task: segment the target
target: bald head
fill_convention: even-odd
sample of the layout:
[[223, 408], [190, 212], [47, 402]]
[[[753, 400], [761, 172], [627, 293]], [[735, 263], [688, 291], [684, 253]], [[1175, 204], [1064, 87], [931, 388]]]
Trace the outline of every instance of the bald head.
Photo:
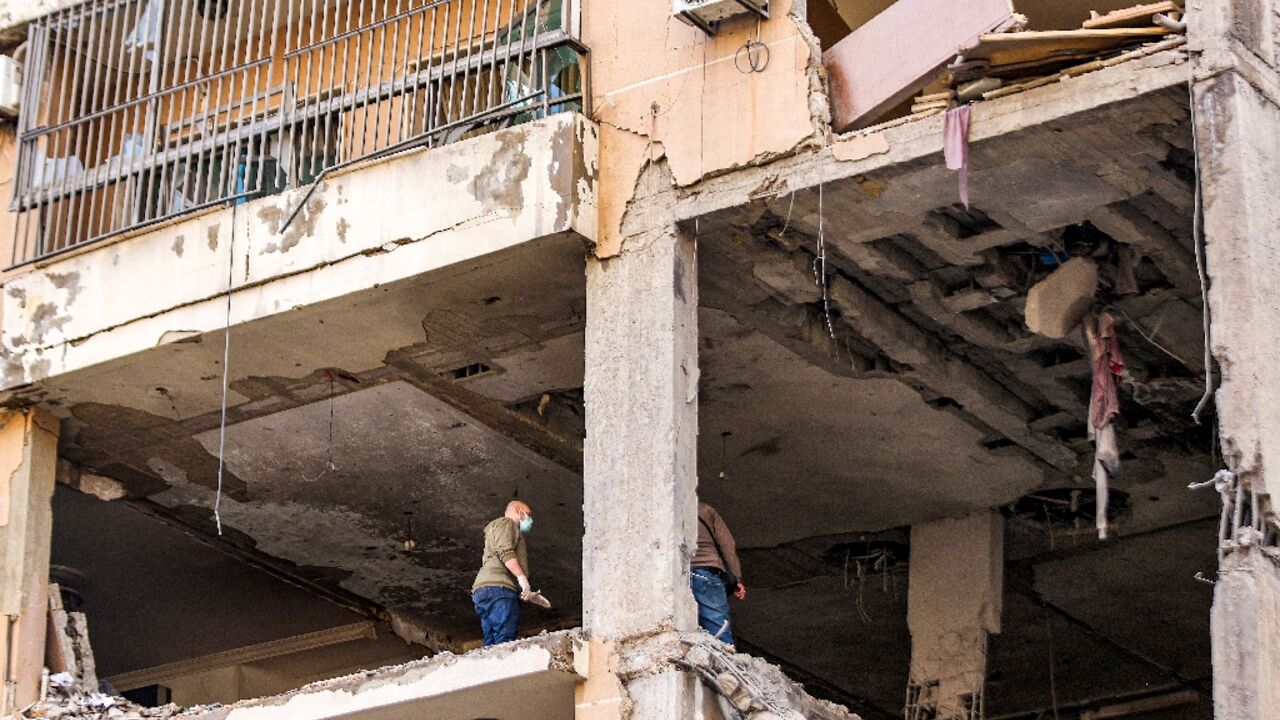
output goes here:
[[529, 505], [519, 500], [512, 500], [507, 504], [504, 516], [512, 519], [518, 521], [526, 516], [531, 516], [532, 512]]

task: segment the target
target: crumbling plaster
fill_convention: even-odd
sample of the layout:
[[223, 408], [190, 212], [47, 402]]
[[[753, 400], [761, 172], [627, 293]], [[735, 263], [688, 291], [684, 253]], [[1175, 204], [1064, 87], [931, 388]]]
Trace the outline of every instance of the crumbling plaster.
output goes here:
[[[595, 159], [582, 157], [595, 146], [593, 129], [580, 115], [561, 115], [439, 148], [422, 150], [326, 176], [312, 194], [305, 188], [235, 206], [44, 263], [6, 282], [3, 300], [2, 385], [8, 389], [223, 327], [227, 320], [227, 282], [234, 283], [230, 323], [237, 324], [398, 280], [571, 229], [591, 214], [593, 188]], [[288, 228], [283, 227], [299, 202], [304, 205]]]
[[[604, 258], [620, 252], [624, 241], [623, 219], [638, 192], [638, 183], [644, 167], [663, 158], [671, 165], [673, 185], [690, 186], [704, 177], [790, 153], [824, 131], [827, 121], [817, 41], [803, 19], [803, 1], [774, 0], [770, 19], [759, 24], [747, 17], [723, 23], [714, 38], [672, 16], [668, 4], [584, 0], [583, 42], [592, 49], [592, 115], [600, 125], [601, 154], [609, 160], [601, 165], [596, 256]], [[768, 46], [769, 64], [757, 73], [748, 70], [741, 50], [750, 38]]]

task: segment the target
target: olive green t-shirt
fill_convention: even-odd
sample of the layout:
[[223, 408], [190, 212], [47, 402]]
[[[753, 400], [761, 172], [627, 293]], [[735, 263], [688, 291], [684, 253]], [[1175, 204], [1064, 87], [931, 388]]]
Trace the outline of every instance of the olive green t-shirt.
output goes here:
[[518, 591], [519, 587], [514, 575], [505, 567], [505, 562], [513, 557], [517, 559], [526, 576], [530, 574], [525, 540], [516, 522], [504, 516], [493, 520], [484, 529], [485, 542], [481, 568], [473, 584], [472, 591], [481, 587], [490, 586], [506, 587]]

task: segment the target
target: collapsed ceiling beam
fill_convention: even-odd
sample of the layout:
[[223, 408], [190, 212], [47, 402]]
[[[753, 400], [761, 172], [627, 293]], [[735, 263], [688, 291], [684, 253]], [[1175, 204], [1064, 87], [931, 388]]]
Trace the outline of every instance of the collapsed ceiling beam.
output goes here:
[[965, 411], [1054, 467], [1069, 473], [1077, 464], [1077, 454], [1065, 445], [1028, 428], [1036, 413], [1019, 398], [985, 372], [949, 350], [940, 341], [919, 328], [877, 298], [838, 274], [829, 280], [830, 297], [841, 312], [840, 320], [858, 334], [877, 346], [895, 362], [910, 367], [903, 374], [918, 381], [937, 393], [954, 399]]
[[1126, 203], [1117, 203], [1096, 209], [1087, 218], [1092, 225], [1115, 240], [1138, 249], [1142, 255], [1149, 257], [1176, 288], [1179, 296], [1199, 298], [1200, 294], [1200, 279], [1193, 252], [1185, 247], [1165, 229], [1131, 206]]

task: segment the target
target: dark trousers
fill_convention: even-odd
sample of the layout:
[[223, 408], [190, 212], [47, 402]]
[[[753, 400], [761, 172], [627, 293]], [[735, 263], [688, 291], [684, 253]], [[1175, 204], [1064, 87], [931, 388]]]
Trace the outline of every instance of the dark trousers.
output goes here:
[[719, 572], [713, 568], [693, 567], [690, 573], [691, 588], [698, 608], [698, 619], [700, 627], [727, 644], [731, 645], [735, 643], [730, 622], [727, 591]]
[[519, 594], [515, 590], [499, 586], [485, 586], [476, 589], [472, 595], [473, 603], [480, 618], [485, 647], [511, 641], [516, 639], [520, 612]]

